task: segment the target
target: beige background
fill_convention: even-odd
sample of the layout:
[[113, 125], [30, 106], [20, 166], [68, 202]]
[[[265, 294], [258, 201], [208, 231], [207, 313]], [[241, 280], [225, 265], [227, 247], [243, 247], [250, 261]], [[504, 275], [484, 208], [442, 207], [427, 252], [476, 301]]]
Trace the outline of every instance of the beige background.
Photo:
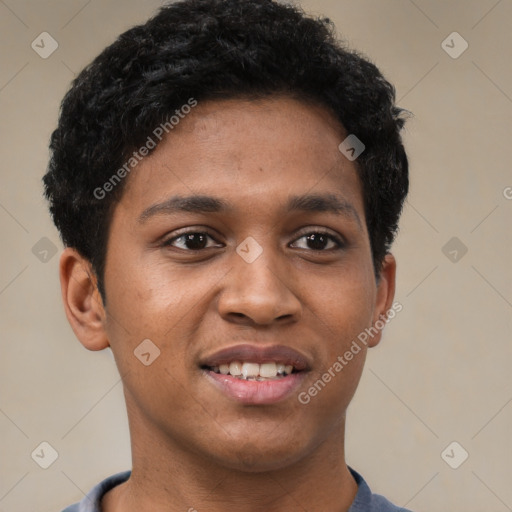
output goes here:
[[[512, 386], [511, 371], [512, 245], [510, 231], [512, 200], [511, 150], [512, 140], [511, 1], [308, 0], [301, 3], [307, 10], [328, 15], [350, 44], [367, 54], [396, 86], [400, 105], [414, 112], [405, 135], [411, 166], [412, 186], [395, 249], [399, 265], [397, 297], [404, 309], [388, 326], [382, 343], [370, 352], [364, 376], [349, 412], [347, 452], [350, 465], [362, 473], [375, 491], [415, 511], [498, 512], [512, 510]], [[47, 164], [49, 135], [55, 126], [60, 101], [75, 74], [122, 31], [148, 17], [161, 2], [154, 0], [68, 0], [64, 1], [0, 0], [0, 131], [1, 156], [0, 223], [1, 229], [0, 302], [2, 339], [0, 365], [0, 512], [56, 512], [82, 497], [99, 479], [130, 467], [128, 434], [120, 378], [108, 352], [88, 353], [75, 338], [63, 315], [57, 271], [58, 253], [43, 263], [31, 250], [45, 236], [61, 250], [58, 235], [47, 214], [40, 181]], [[43, 441], [50, 442], [60, 456], [46, 471], [32, 461], [31, 452]], [[45, 30], [59, 42], [58, 50], [44, 61], [31, 49], [31, 42]], [[440, 454], [454, 440], [468, 451], [469, 457], [457, 470], [449, 467]], [[469, 48], [455, 60], [440, 45], [455, 30], [469, 43]], [[454, 236], [469, 249], [459, 261], [453, 263], [441, 249]], [[450, 457], [458, 461], [459, 447]]]

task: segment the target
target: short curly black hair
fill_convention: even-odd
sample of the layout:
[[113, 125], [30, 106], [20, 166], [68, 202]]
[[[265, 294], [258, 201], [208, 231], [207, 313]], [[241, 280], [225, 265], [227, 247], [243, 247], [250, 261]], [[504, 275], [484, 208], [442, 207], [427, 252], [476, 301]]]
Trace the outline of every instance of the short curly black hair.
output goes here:
[[119, 183], [105, 198], [93, 193], [107, 181], [147, 139], [149, 134], [192, 97], [197, 101], [230, 98], [258, 99], [278, 94], [314, 102], [330, 109], [348, 133], [356, 135], [366, 146], [356, 163], [363, 189], [366, 219], [376, 277], [397, 232], [399, 218], [408, 189], [408, 162], [400, 134], [408, 112], [395, 106], [395, 90], [372, 62], [337, 39], [333, 23], [326, 17], [316, 18], [306, 15], [300, 7], [269, 0], [183, 0], [163, 6], [157, 14], [146, 22], [123, 33], [78, 75], [62, 101], [58, 126], [51, 136], [49, 166], [43, 181], [52, 216], [65, 246], [72, 247], [91, 262], [98, 281], [98, 288], [105, 302], [104, 274], [109, 228], [114, 208], [121, 198], [124, 183]]

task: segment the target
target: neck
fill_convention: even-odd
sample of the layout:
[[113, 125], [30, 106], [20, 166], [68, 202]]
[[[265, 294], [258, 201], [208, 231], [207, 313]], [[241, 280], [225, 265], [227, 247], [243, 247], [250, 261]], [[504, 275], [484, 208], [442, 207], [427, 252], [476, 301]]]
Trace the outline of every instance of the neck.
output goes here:
[[116, 487], [106, 494], [102, 502], [102, 512], [133, 512], [141, 510], [151, 510], [155, 512], [194, 512], [205, 510], [216, 512], [235, 509], [239, 512], [290, 512], [298, 510], [347, 512], [357, 492], [357, 485], [346, 465], [344, 451], [344, 420], [327, 439], [299, 460], [285, 467], [273, 468], [260, 471], [244, 471], [238, 468], [229, 468], [185, 448], [163, 436], [150, 426], [130, 418], [130, 428], [132, 443], [132, 474], [128, 481]]

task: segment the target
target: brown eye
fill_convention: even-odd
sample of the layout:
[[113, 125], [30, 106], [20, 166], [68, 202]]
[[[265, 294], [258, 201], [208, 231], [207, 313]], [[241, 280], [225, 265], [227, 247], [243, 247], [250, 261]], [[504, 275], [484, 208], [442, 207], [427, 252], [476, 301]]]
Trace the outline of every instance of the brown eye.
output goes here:
[[215, 242], [213, 238], [208, 234], [204, 232], [188, 232], [172, 238], [164, 242], [163, 246], [169, 246], [176, 247], [180, 249], [193, 251], [205, 249], [211, 247], [218, 247], [218, 245], [208, 245], [208, 241], [209, 239]]
[[316, 251], [325, 251], [323, 250], [342, 248], [344, 245], [342, 241], [338, 238], [333, 235], [323, 232], [312, 232], [304, 235], [296, 240], [305, 240], [305, 244], [298, 248], [310, 249]]

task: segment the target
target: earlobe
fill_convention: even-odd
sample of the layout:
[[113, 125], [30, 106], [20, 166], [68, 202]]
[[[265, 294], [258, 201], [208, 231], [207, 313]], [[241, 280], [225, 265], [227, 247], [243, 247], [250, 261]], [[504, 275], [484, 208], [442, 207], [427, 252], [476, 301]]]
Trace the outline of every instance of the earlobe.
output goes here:
[[386, 323], [388, 312], [392, 307], [395, 292], [396, 261], [392, 253], [387, 253], [383, 262], [377, 287], [376, 301], [375, 306], [373, 320], [373, 325], [376, 331], [375, 335], [369, 340], [368, 347], [376, 346], [380, 341], [382, 336], [382, 331]]
[[98, 291], [96, 277], [88, 260], [83, 257], [73, 248], [65, 248], [61, 256], [59, 266], [62, 297], [67, 318], [76, 336], [85, 347], [90, 350], [101, 350], [109, 346], [108, 338], [105, 331], [105, 321], [106, 315], [101, 296]]

